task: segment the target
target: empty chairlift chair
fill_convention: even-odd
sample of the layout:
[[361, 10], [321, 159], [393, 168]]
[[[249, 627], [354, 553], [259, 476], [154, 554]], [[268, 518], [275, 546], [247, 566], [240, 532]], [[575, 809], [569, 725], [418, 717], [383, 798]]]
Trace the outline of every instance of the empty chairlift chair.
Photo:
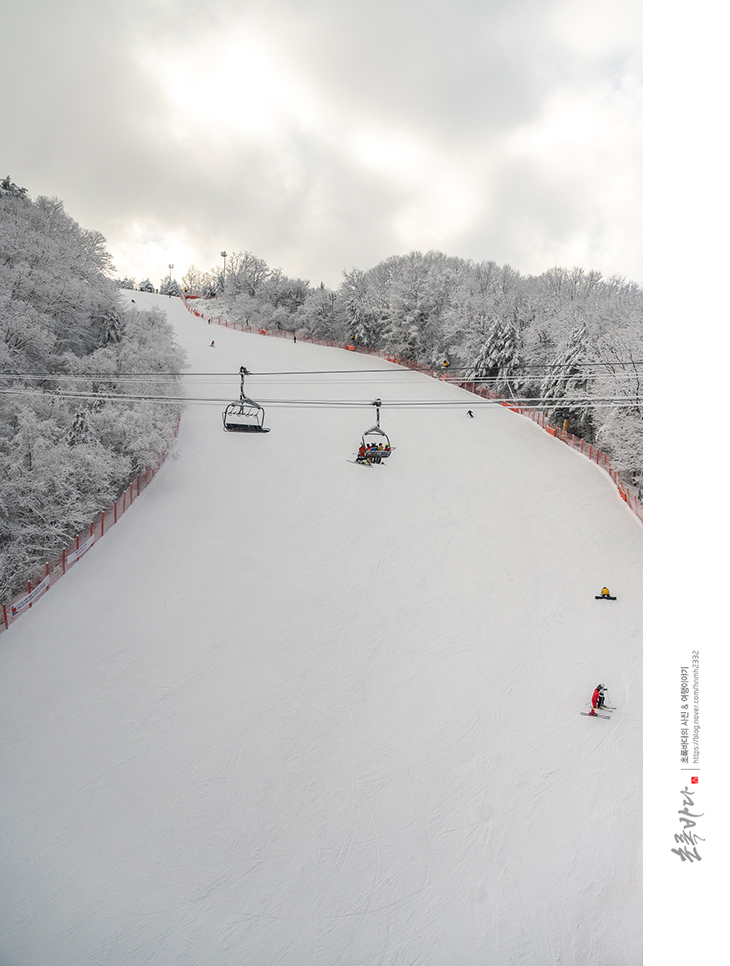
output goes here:
[[241, 384], [239, 400], [228, 405], [222, 415], [224, 430], [233, 432], [256, 433], [269, 432], [269, 428], [264, 426], [265, 410], [261, 405], [245, 395], [244, 388], [244, 376], [250, 374], [243, 365], [240, 369]]

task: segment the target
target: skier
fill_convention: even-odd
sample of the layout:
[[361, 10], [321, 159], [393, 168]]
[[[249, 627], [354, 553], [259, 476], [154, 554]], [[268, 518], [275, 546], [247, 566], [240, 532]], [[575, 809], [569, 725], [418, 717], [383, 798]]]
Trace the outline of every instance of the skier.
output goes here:
[[474, 418], [474, 415], [472, 411], [468, 409], [467, 414], [470, 418]]
[[212, 342], [211, 340], [210, 346], [212, 347], [216, 346], [215, 345], [214, 339]]
[[591, 715], [596, 715], [597, 711], [596, 709], [601, 708], [604, 700], [603, 687], [600, 683], [594, 690], [591, 701], [592, 705]]
[[601, 592], [601, 596], [604, 597], [608, 597], [610, 596], [610, 592], [608, 588], [607, 587], [603, 587]]

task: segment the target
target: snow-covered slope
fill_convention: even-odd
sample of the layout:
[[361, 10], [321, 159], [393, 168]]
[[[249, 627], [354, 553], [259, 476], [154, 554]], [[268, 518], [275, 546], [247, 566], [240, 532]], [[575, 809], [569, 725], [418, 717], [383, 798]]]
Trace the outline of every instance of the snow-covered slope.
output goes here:
[[[133, 293], [139, 307], [159, 304], [169, 312], [194, 373], [228, 373], [227, 379], [189, 375], [184, 384], [191, 397], [238, 398], [237, 371], [348, 370], [337, 376], [251, 376], [246, 391], [258, 400], [354, 400], [362, 408], [267, 407], [268, 435], [223, 433], [220, 405], [188, 405], [181, 425], [178, 450], [140, 500], [71, 572], [0, 638], [0, 962], [9, 966], [151, 966], [358, 966], [366, 964], [636, 966], [641, 962], [641, 528], [604, 473], [526, 420], [499, 407], [474, 408], [474, 398], [451, 386], [359, 354], [210, 327], [173, 300]], [[381, 421], [397, 450], [383, 467], [363, 468], [347, 462], [375, 415], [369, 401], [382, 397]], [[581, 718], [596, 683], [609, 685], [613, 720]], [[455, 408], [389, 408], [389, 402], [464, 401]], [[593, 600], [604, 584], [619, 598], [612, 603]]]

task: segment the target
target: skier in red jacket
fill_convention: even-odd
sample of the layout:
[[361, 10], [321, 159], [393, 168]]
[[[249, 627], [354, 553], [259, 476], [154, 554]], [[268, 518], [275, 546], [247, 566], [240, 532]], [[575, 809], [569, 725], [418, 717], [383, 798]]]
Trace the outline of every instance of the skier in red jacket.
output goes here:
[[592, 709], [591, 714], [595, 715], [597, 709], [602, 707], [604, 702], [604, 687], [600, 683], [595, 689], [592, 696]]

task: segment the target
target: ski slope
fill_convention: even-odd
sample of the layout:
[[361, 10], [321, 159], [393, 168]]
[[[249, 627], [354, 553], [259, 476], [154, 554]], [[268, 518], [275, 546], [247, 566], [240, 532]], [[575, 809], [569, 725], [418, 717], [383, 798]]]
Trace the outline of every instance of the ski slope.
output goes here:
[[[0, 962], [5, 966], [456, 966], [638, 966], [641, 961], [641, 527], [604, 473], [521, 416], [476, 400], [455, 387], [364, 355], [207, 326], [175, 300], [134, 292], [137, 306], [166, 309], [194, 374], [182, 380], [189, 396], [236, 400], [240, 365], [255, 373], [343, 369], [342, 375], [250, 376], [246, 393], [266, 405], [267, 435], [224, 433], [219, 404], [189, 404], [183, 416], [176, 453], [146, 492], [80, 563], [0, 639]], [[382, 397], [381, 423], [396, 449], [385, 465], [366, 468], [348, 462], [375, 413], [369, 402]], [[609, 686], [612, 721], [580, 717], [599, 681]], [[281, 400], [355, 400], [359, 407], [313, 408], [272, 405]], [[405, 408], [394, 403], [415, 400], [459, 406]], [[605, 584], [618, 599], [610, 603], [593, 599]]]

